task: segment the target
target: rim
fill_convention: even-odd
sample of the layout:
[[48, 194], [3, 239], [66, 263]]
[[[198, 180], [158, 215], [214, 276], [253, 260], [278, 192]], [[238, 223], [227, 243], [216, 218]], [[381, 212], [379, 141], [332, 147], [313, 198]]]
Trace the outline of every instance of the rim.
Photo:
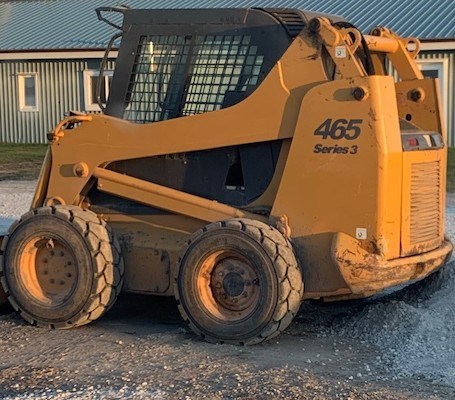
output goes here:
[[78, 279], [77, 262], [73, 252], [67, 243], [59, 238], [46, 235], [34, 238], [26, 243], [19, 259], [19, 278], [22, 285], [26, 290], [29, 296], [42, 305], [49, 306], [57, 306], [66, 302], [72, 295], [76, 287]]
[[211, 315], [223, 321], [230, 322], [234, 322], [242, 320], [249, 316], [255, 309], [259, 301], [260, 295], [260, 283], [257, 268], [247, 258], [242, 255], [232, 251], [218, 251], [205, 258], [201, 264], [196, 277], [196, 282], [199, 296], [204, 307]]

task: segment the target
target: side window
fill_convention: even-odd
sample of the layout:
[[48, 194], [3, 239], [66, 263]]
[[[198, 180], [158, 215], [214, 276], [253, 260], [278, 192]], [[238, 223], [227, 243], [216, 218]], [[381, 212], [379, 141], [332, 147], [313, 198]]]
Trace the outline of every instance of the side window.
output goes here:
[[[83, 74], [84, 86], [84, 105], [85, 111], [101, 111], [97, 101], [97, 90], [99, 78], [99, 71], [95, 70], [84, 70]], [[101, 90], [100, 94], [102, 103], [105, 104], [109, 95], [109, 90], [113, 75], [113, 71], [104, 71], [104, 78], [101, 84]]]
[[204, 37], [191, 63], [192, 72], [189, 85], [186, 89], [186, 95], [182, 115], [188, 115], [220, 109], [227, 105], [238, 102], [249, 88], [257, 86], [264, 57], [258, 54], [257, 46], [251, 44], [251, 36], [228, 36], [208, 36]]
[[126, 100], [127, 107], [124, 114], [124, 118], [131, 121], [142, 123], [165, 120], [173, 117], [181, 96], [180, 90], [184, 78], [191, 38], [180, 36], [142, 36], [138, 45], [137, 54], [130, 79]]
[[38, 85], [38, 73], [22, 73], [18, 75], [19, 104], [19, 110], [22, 112], [34, 112], [39, 110], [38, 105], [38, 94], [39, 90]]
[[126, 97], [125, 119], [140, 123], [159, 121], [187, 115], [191, 115], [215, 110], [232, 105], [242, 100], [259, 84], [264, 58], [263, 54], [258, 54], [258, 46], [251, 44], [251, 36], [229, 35], [216, 36], [209, 35], [205, 36], [141, 36]]

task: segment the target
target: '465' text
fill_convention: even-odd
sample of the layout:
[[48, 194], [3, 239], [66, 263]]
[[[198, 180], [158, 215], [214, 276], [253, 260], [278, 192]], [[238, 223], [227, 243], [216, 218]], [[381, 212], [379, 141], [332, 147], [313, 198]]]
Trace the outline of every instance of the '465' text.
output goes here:
[[[350, 119], [352, 120], [340, 119], [333, 120], [331, 119], [326, 119], [314, 132], [314, 136], [321, 136], [324, 140], [328, 139], [337, 140], [342, 140], [342, 139], [350, 141], [357, 139], [361, 134], [361, 125], [363, 121], [360, 119]], [[358, 154], [358, 145], [344, 146], [340, 146], [336, 144], [333, 146], [327, 146], [319, 143], [314, 146], [313, 152], [317, 154]]]

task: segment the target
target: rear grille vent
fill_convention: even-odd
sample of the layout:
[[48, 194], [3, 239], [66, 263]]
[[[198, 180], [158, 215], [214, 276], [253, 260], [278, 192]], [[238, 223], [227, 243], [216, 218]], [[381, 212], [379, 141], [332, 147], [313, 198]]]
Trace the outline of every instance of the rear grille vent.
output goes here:
[[274, 16], [285, 28], [290, 36], [293, 37], [297, 36], [302, 30], [305, 26], [305, 22], [301, 15], [297, 12], [290, 11], [289, 9], [265, 9], [263, 10]]
[[441, 221], [440, 220], [441, 213], [440, 206], [440, 164], [438, 160], [430, 163], [416, 163], [411, 166], [411, 179], [410, 204], [411, 208], [410, 219], [410, 244], [416, 244], [431, 241], [439, 238]]

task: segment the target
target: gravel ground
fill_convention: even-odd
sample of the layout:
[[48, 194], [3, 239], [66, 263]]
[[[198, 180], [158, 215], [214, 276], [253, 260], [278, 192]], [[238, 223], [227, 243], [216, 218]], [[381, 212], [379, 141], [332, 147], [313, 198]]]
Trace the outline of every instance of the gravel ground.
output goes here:
[[[5, 399], [201, 399], [379, 399], [455, 399], [455, 261], [442, 270], [423, 282], [365, 300], [332, 304], [305, 301], [296, 320], [285, 333], [277, 339], [258, 346], [240, 347], [207, 344], [196, 339], [183, 325], [173, 299], [124, 294], [105, 317], [85, 327], [67, 331], [51, 331], [30, 326], [9, 311], [0, 316], [0, 398]], [[33, 193], [34, 182], [0, 182], [0, 232], [27, 209]], [[448, 199], [446, 232], [450, 238], [455, 239], [455, 195], [449, 195]]]
[[0, 232], [6, 231], [11, 223], [18, 218], [29, 209], [34, 192], [36, 181], [0, 181]]

